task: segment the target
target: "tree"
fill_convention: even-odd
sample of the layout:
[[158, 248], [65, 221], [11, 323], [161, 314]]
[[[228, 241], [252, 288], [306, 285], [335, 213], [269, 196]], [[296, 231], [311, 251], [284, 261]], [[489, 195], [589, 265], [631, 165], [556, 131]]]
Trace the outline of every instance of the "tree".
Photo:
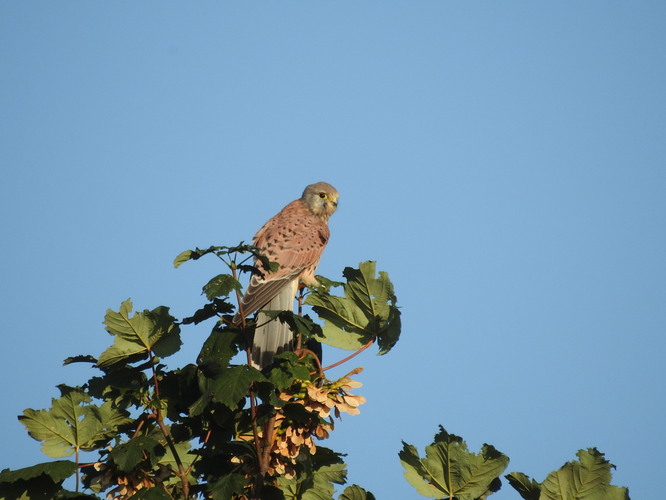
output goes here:
[[[346, 470], [341, 455], [318, 444], [334, 430], [335, 421], [342, 413], [357, 414], [365, 398], [351, 393], [362, 384], [352, 379], [362, 369], [356, 368], [337, 380], [329, 380], [319, 358], [308, 346], [320, 341], [358, 353], [377, 342], [381, 355], [389, 351], [399, 339], [400, 317], [392, 285], [386, 273], [376, 273], [374, 261], [343, 270], [344, 283], [321, 278], [323, 288], [300, 291], [299, 304], [309, 304], [322, 321], [321, 325], [306, 315], [276, 310], [268, 314], [289, 325], [296, 337], [295, 351], [280, 353], [269, 368], [260, 371], [249, 364], [254, 319], [235, 326], [230, 319], [242, 290], [239, 273], [263, 273], [275, 268], [255, 247], [242, 244], [234, 247], [213, 247], [183, 252], [173, 261], [176, 267], [209, 254], [220, 259], [229, 271], [212, 278], [203, 288], [207, 302], [189, 317], [177, 321], [165, 306], [133, 313], [132, 300], [123, 301], [118, 310], [108, 310], [104, 320], [107, 332], [113, 336], [113, 344], [98, 356], [80, 355], [65, 359], [65, 364], [90, 363], [101, 372], [79, 387], [58, 386], [61, 394], [47, 410], [26, 410], [19, 418], [32, 437], [42, 442], [42, 451], [51, 458], [73, 458], [0, 473], [0, 490], [5, 498], [95, 498], [94, 493], [117, 499], [211, 498], [216, 499], [332, 499], [335, 484], [345, 484]], [[181, 329], [207, 321], [214, 325], [194, 364], [170, 370], [163, 361], [181, 348]], [[349, 499], [373, 498], [356, 485], [342, 493]], [[99, 458], [91, 463], [80, 463], [80, 452], [98, 452]], [[75, 492], [67, 491], [62, 484], [70, 476], [75, 476]], [[257, 256], [262, 270], [246, 263]], [[340, 296], [330, 293], [341, 288]]]
[[[342, 283], [319, 277], [322, 288], [299, 290], [299, 312], [265, 311], [269, 316], [289, 325], [295, 336], [294, 351], [279, 353], [272, 364], [261, 371], [250, 365], [254, 319], [235, 326], [231, 320], [242, 291], [239, 274], [269, 272], [276, 267], [250, 245], [189, 250], [176, 257], [174, 266], [209, 255], [219, 258], [229, 271], [213, 277], [202, 288], [207, 301], [189, 317], [177, 321], [165, 306], [134, 312], [131, 300], [124, 301], [117, 310], [108, 310], [103, 321], [114, 343], [98, 356], [79, 355], [68, 358], [64, 364], [89, 363], [100, 372], [77, 388], [59, 384], [60, 397], [52, 400], [50, 409], [27, 409], [18, 417], [33, 438], [41, 442], [43, 453], [56, 460], [21, 469], [0, 471], [0, 499], [97, 499], [99, 495], [118, 500], [157, 500], [205, 498], [215, 500], [333, 500], [336, 486], [346, 483], [346, 468], [342, 455], [319, 444], [331, 434], [341, 413], [356, 415], [365, 399], [355, 391], [362, 385], [353, 378], [362, 368], [354, 368], [337, 380], [328, 379], [326, 373], [377, 343], [380, 355], [389, 352], [399, 340], [401, 323], [394, 290], [387, 273], [376, 271], [375, 262], [363, 262], [356, 268], [344, 268]], [[510, 458], [486, 443], [478, 454], [470, 452], [462, 439], [441, 427], [422, 459], [414, 446], [404, 443], [399, 455], [408, 481], [422, 497], [454, 500], [483, 500], [499, 489]], [[540, 483], [517, 471], [504, 477], [525, 500], [629, 499], [627, 489], [610, 485], [612, 466], [597, 449], [579, 450], [577, 461], [569, 462]], [[181, 329], [208, 322], [213, 326], [194, 363], [170, 370], [163, 361], [181, 348]], [[316, 348], [319, 342], [354, 353], [335, 363], [324, 367]], [[342, 491], [338, 500], [373, 500], [373, 494], [353, 484]], [[302, 304], [310, 305], [319, 322], [302, 313]], [[97, 453], [95, 461], [82, 461], [82, 453]], [[74, 492], [64, 487], [65, 480], [74, 476]], [[262, 269], [246, 263], [256, 256]]]

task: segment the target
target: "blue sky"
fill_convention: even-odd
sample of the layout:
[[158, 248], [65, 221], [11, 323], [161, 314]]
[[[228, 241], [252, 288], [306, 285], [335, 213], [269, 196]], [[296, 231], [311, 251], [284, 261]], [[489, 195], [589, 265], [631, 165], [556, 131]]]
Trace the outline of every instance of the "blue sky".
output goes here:
[[[105, 311], [131, 296], [137, 309], [168, 305], [179, 318], [201, 305], [200, 287], [221, 270], [211, 258], [174, 269], [171, 261], [182, 249], [247, 242], [264, 221], [314, 181], [328, 181], [341, 192], [339, 211], [331, 220], [332, 237], [318, 272], [337, 279], [343, 268], [371, 258], [393, 278], [403, 316], [402, 341], [383, 358], [367, 352], [349, 368], [364, 365], [362, 394], [369, 400], [358, 417], [346, 417], [327, 446], [348, 454], [349, 478], [384, 499], [418, 497], [404, 479], [397, 455], [403, 439], [423, 450], [441, 425], [466, 439], [471, 450], [489, 442], [512, 458], [507, 472], [521, 471], [540, 481], [583, 448], [597, 446], [616, 467], [613, 484], [628, 486], [633, 499], [659, 497], [662, 489], [666, 380], [666, 196], [666, 4], [658, 1], [352, 2], [0, 2], [0, 221], [2, 229], [0, 313], [2, 317], [0, 468], [28, 466], [46, 459], [15, 418], [23, 409], [48, 407], [57, 383], [81, 384], [94, 373], [84, 367], [61, 367], [64, 357], [81, 353], [99, 354], [112, 341], [101, 325]], [[185, 346], [170, 366], [192, 362], [209, 330], [208, 325], [184, 332]], [[506, 483], [496, 500], [520, 498]]]

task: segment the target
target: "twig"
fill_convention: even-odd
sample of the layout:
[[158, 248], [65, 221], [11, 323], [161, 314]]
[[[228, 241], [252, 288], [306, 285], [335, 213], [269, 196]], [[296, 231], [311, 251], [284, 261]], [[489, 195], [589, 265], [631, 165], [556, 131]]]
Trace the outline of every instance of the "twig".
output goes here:
[[[180, 477], [183, 493], [185, 499], [189, 498], [189, 482], [187, 478], [187, 473], [171, 438], [169, 430], [165, 425], [162, 413], [160, 407], [158, 406], [154, 410], [155, 419], [166, 441], [169, 448], [173, 455], [179, 470], [178, 476]], [[156, 372], [153, 353], [150, 351], [151, 361], [151, 367], [156, 398], [159, 406], [160, 400], [159, 385]]]
[[375, 342], [375, 338], [374, 338], [369, 341], [369, 342], [353, 353], [349, 356], [337, 362], [322, 369], [322, 371], [325, 371], [340, 365], [345, 362], [353, 358], [368, 348]]

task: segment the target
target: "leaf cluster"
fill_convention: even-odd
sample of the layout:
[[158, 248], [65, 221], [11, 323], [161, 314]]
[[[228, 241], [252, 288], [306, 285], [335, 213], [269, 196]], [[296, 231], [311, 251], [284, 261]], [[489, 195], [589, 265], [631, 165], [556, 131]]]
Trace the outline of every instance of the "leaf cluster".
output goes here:
[[[341, 455], [314, 443], [334, 429], [334, 414], [355, 408], [364, 398], [347, 393], [350, 387], [357, 387], [349, 377], [329, 381], [324, 373], [319, 359], [309, 350], [282, 353], [262, 372], [249, 364], [254, 321], [238, 327], [230, 320], [243, 290], [238, 273], [272, 273], [277, 267], [248, 244], [183, 251], [173, 262], [176, 267], [209, 254], [222, 260], [230, 271], [213, 277], [201, 289], [206, 302], [190, 316], [178, 321], [165, 306], [136, 312], [129, 298], [116, 310], [107, 310], [104, 320], [105, 329], [113, 343], [97, 356], [78, 355], [65, 359], [65, 364], [88, 363], [99, 371], [79, 387], [59, 386], [60, 394], [46, 410], [27, 409], [18, 418], [32, 437], [40, 442], [45, 455], [58, 460], [0, 474], [0, 498], [98, 498], [97, 494], [114, 499], [279, 499], [332, 500], [337, 485], [346, 483], [346, 466]], [[327, 290], [312, 291], [313, 301], [327, 304], [323, 326], [310, 318], [288, 312], [276, 313], [277, 320], [287, 323], [297, 337], [315, 338], [330, 344], [377, 341], [383, 354], [396, 343], [399, 333], [399, 317], [391, 284], [385, 272], [375, 277], [374, 263], [362, 263], [358, 269], [345, 268], [344, 296], [336, 297]], [[195, 361], [180, 368], [168, 369], [164, 360], [181, 349], [183, 329], [208, 321], [214, 323]], [[346, 488], [339, 498], [359, 500], [375, 498], [356, 485]], [[363, 330], [340, 326], [335, 318], [352, 318]], [[74, 475], [76, 492], [68, 491], [62, 483]], [[322, 277], [321, 282], [336, 284]]]
[[323, 331], [317, 338], [328, 345], [349, 350], [356, 350], [376, 341], [379, 346], [379, 354], [386, 354], [398, 342], [401, 326], [400, 314], [392, 284], [385, 272], [376, 273], [376, 262], [369, 261], [360, 264], [358, 269], [347, 268], [342, 272], [347, 283], [342, 283], [343, 295], [339, 296], [332, 295], [325, 289], [314, 290], [306, 301], [324, 322]]
[[398, 454], [405, 470], [405, 477], [418, 493], [429, 498], [455, 498], [461, 500], [473, 500], [486, 498], [491, 493], [498, 490], [500, 485], [498, 478], [508, 465], [510, 459], [492, 446], [484, 443], [480, 453], [476, 454], [468, 451], [467, 446], [461, 437], [448, 433], [440, 425], [440, 432], [436, 435], [432, 444], [426, 447], [426, 456], [421, 459], [415, 447], [403, 442], [403, 450]]
[[[239, 273], [265, 274], [277, 268], [253, 246], [242, 244], [232, 247], [220, 246], [184, 251], [175, 258], [174, 266], [209, 255], [219, 258], [230, 271], [216, 275], [201, 287], [206, 302], [189, 316], [177, 321], [165, 306], [135, 312], [129, 299], [105, 313], [104, 326], [114, 342], [98, 356], [78, 355], [65, 359], [65, 364], [88, 363], [99, 372], [80, 386], [57, 385], [60, 393], [48, 409], [27, 409], [18, 418], [32, 437], [41, 443], [43, 453], [56, 460], [20, 469], [0, 471], [0, 499], [79, 499], [148, 500], [201, 499], [224, 500], [333, 500], [337, 488], [346, 483], [347, 473], [343, 455], [318, 444], [335, 429], [335, 419], [342, 411], [354, 416], [365, 399], [350, 392], [361, 385], [351, 378], [362, 370], [358, 367], [335, 381], [326, 377], [327, 369], [342, 363], [376, 343], [379, 355], [388, 353], [400, 338], [401, 319], [393, 286], [387, 274], [370, 261], [343, 270], [343, 283], [317, 277], [322, 286], [305, 292], [305, 304], [311, 306], [316, 318], [287, 311], [263, 311], [267, 316], [287, 324], [294, 333], [297, 349], [276, 355], [273, 364], [262, 371], [250, 365], [254, 321], [250, 319], [239, 326], [231, 321], [242, 293]], [[464, 440], [441, 427], [422, 457], [414, 446], [406, 443], [398, 454], [408, 481], [422, 497], [453, 500], [483, 500], [500, 489], [509, 458], [487, 443], [476, 453], [469, 451]], [[524, 500], [628, 500], [628, 489], [611, 485], [611, 465], [596, 448], [578, 451], [578, 459], [567, 463], [539, 482], [518, 471], [504, 476]], [[169, 369], [163, 361], [181, 349], [183, 329], [211, 321], [212, 327], [195, 360], [184, 367]], [[315, 347], [318, 342], [355, 353], [325, 369]], [[338, 500], [375, 500], [373, 494], [354, 484], [341, 491]], [[75, 492], [64, 488], [64, 482], [74, 476]]]
[[615, 467], [604, 458], [604, 454], [600, 452], [595, 448], [588, 448], [577, 452], [578, 460], [565, 463], [561, 468], [550, 473], [543, 482], [539, 483], [522, 473], [516, 472], [506, 475], [507, 480], [525, 500], [567, 500], [571, 499], [592, 500], [629, 500], [628, 488], [615, 486], [610, 484], [612, 478], [611, 469]]
[[[435, 437], [433, 443], [426, 447], [426, 456], [421, 459], [415, 447], [403, 442], [403, 448], [399, 455], [405, 471], [405, 477], [418, 493], [429, 498], [456, 500], [483, 500], [501, 488], [500, 476], [509, 464], [509, 458], [490, 445], [484, 443], [479, 454], [469, 451], [461, 437], [449, 433], [440, 425], [440, 431]], [[540, 483], [519, 472], [510, 473], [505, 476], [510, 485], [526, 500], [629, 500], [628, 489], [611, 485], [611, 471], [613, 467], [596, 448], [578, 451], [578, 460], [566, 463], [559, 469], [551, 473]]]

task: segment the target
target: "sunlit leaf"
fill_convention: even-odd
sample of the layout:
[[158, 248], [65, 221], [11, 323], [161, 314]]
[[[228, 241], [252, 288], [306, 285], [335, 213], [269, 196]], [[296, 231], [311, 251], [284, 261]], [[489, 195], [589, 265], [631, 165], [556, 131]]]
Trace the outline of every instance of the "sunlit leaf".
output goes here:
[[426, 458], [421, 458], [414, 447], [403, 442], [403, 449], [399, 455], [405, 471], [405, 477], [421, 495], [432, 498], [449, 498], [454, 497], [459, 500], [474, 500], [487, 494], [489, 490], [498, 488], [493, 484], [508, 465], [509, 459], [490, 445], [484, 444], [479, 454], [469, 452], [465, 443], [460, 437], [448, 433], [440, 426], [440, 432], [436, 435], [433, 443], [426, 447]]
[[283, 476], [277, 477], [277, 484], [282, 492], [285, 500], [333, 500], [333, 495], [335, 488], [334, 484], [345, 484], [347, 471], [341, 455], [325, 447], [318, 446], [315, 455], [304, 457], [301, 470], [295, 478], [290, 478]]
[[178, 268], [182, 263], [186, 262], [192, 258], [192, 252], [191, 250], [187, 250], [182, 252], [174, 259], [174, 260], [173, 264], [175, 268]]
[[161, 306], [151, 311], [136, 312], [131, 318], [132, 302], [128, 299], [122, 303], [118, 312], [108, 310], [104, 321], [107, 331], [114, 336], [114, 345], [109, 348], [101, 354], [98, 360], [98, 367], [105, 368], [123, 362], [132, 362], [149, 356], [152, 351], [159, 356], [166, 357], [178, 351], [181, 345], [180, 330], [175, 319], [169, 313], [169, 308]]
[[347, 268], [342, 272], [347, 281], [343, 286], [343, 296], [336, 296], [323, 289], [316, 289], [308, 296], [305, 303], [311, 305], [315, 311], [324, 321], [323, 335], [317, 338], [323, 342], [336, 347], [349, 350], [357, 350], [371, 341], [377, 341], [379, 346], [379, 354], [386, 354], [398, 341], [401, 327], [400, 312], [396, 305], [396, 299], [391, 282], [386, 272], [380, 272], [376, 275], [375, 262], [369, 261], [359, 264], [359, 269]]
[[114, 434], [118, 426], [128, 421], [126, 415], [106, 404], [101, 407], [90, 404], [90, 397], [79, 388], [72, 388], [65, 386], [59, 386], [63, 395], [57, 399], [53, 399], [51, 409], [47, 410], [26, 409], [22, 415], [18, 417], [21, 422], [27, 429], [30, 436], [42, 443], [42, 451], [47, 455], [54, 458], [69, 456], [78, 450], [89, 451], [97, 448], [99, 442]]
[[625, 500], [629, 498], [627, 488], [609, 485], [612, 477], [610, 468], [614, 468], [595, 447], [585, 450], [580, 450], [577, 454], [580, 460], [568, 462], [558, 470], [548, 475], [541, 485], [541, 500]]
[[375, 500], [375, 496], [370, 492], [369, 492], [357, 485], [352, 485], [347, 487], [339, 497], [338, 496], [339, 500]]

